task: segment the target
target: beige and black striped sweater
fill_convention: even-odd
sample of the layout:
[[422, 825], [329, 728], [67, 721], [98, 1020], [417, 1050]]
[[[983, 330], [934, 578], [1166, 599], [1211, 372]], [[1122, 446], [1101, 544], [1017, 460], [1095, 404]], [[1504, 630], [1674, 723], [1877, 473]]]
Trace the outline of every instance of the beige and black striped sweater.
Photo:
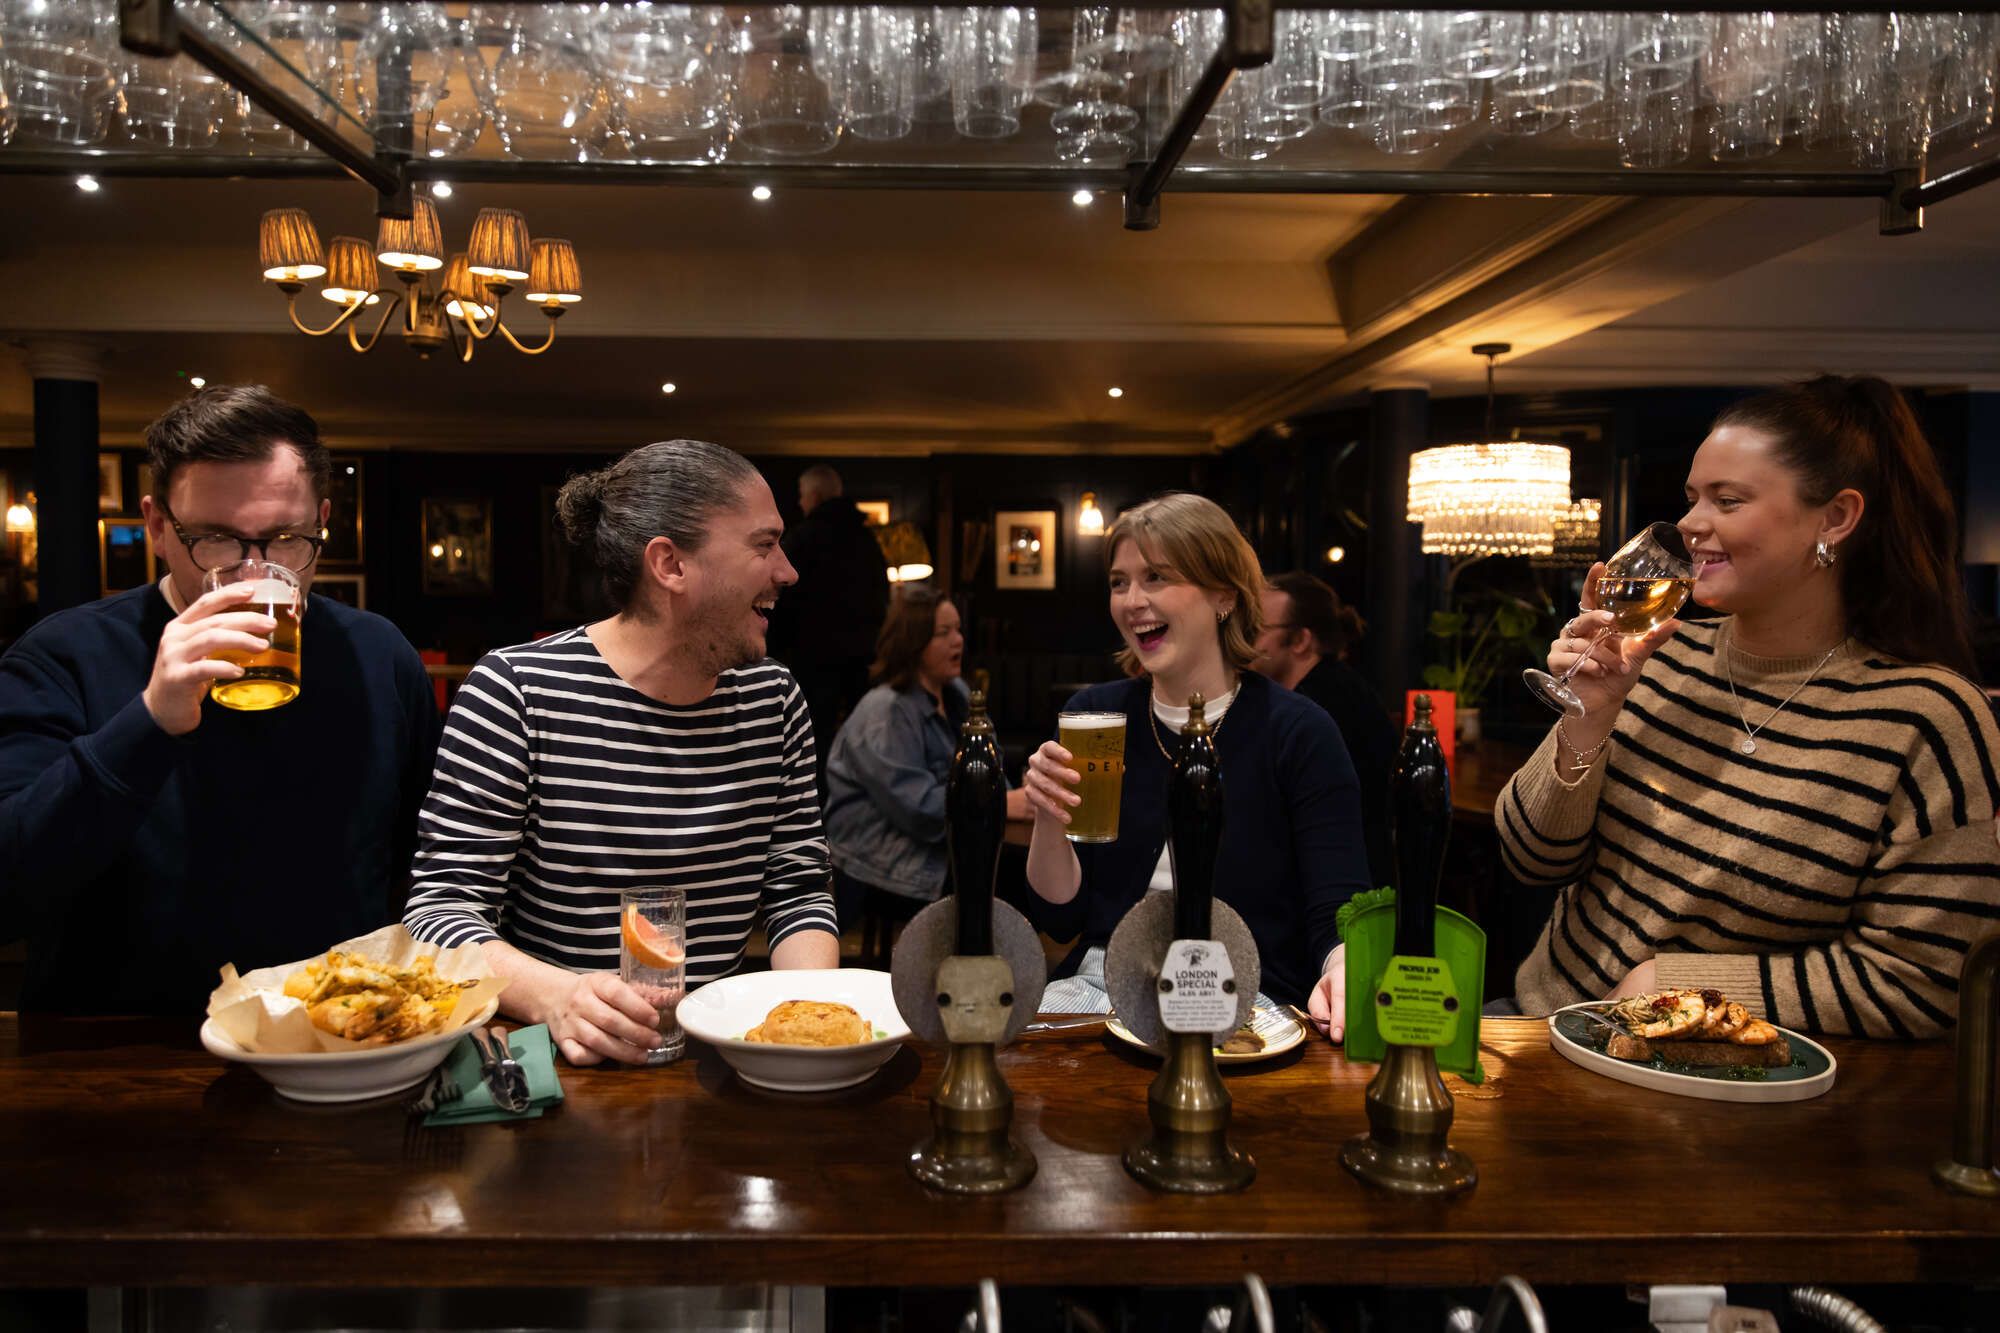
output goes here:
[[1661, 986], [1714, 986], [1782, 1024], [1813, 1032], [1902, 1037], [1934, 1036], [1955, 1023], [1959, 971], [1969, 944], [2000, 925], [2000, 845], [1996, 845], [2000, 732], [1986, 698], [1971, 682], [1941, 668], [1901, 664], [1851, 640], [1757, 735], [1754, 755], [1739, 752], [1745, 733], [1724, 672], [1725, 653], [1743, 711], [1758, 725], [1803, 681], [1819, 659], [1760, 659], [1730, 648], [1727, 620], [1685, 625], [1645, 666], [1597, 763], [1572, 787], [1556, 779], [1554, 731], [1504, 789], [1495, 812], [1504, 862], [1524, 882], [1562, 885], [1550, 922], [1515, 978], [1519, 1003], [1531, 1015], [1607, 994], [1636, 964], [1654, 957]]

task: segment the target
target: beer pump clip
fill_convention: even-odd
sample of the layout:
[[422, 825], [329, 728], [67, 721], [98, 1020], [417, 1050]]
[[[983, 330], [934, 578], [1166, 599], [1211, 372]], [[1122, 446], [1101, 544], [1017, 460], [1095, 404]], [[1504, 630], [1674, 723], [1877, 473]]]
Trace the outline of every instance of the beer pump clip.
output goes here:
[[1151, 1189], [1184, 1193], [1221, 1193], [1246, 1188], [1256, 1176], [1254, 1160], [1226, 1140], [1232, 1102], [1215, 1066], [1214, 1046], [1252, 1018], [1260, 977], [1260, 956], [1246, 923], [1231, 907], [1213, 899], [1214, 876], [1224, 824], [1223, 788], [1202, 696], [1195, 693], [1172, 770], [1168, 795], [1172, 893], [1146, 893], [1121, 921], [1108, 942], [1105, 963], [1106, 987], [1121, 1022], [1166, 1061], [1147, 1094], [1151, 1132], [1123, 1156], [1127, 1171]]
[[[1418, 696], [1390, 786], [1398, 889], [1395, 899], [1394, 952], [1376, 976], [1362, 1009], [1372, 1012], [1387, 1049], [1364, 1097], [1370, 1132], [1348, 1140], [1341, 1152], [1342, 1165], [1363, 1181], [1397, 1193], [1437, 1196], [1459, 1193], [1477, 1184], [1474, 1163], [1447, 1143], [1455, 1104], [1439, 1073], [1438, 1048], [1450, 1045], [1467, 1028], [1476, 1049], [1479, 975], [1475, 972], [1470, 1006], [1437, 948], [1437, 894], [1451, 818], [1450, 779], [1427, 697]], [[1350, 977], [1358, 962], [1350, 957]]]
[[[1384, 1058], [1390, 1031], [1404, 1044], [1435, 1044], [1439, 1066], [1475, 1084], [1483, 1082], [1486, 1074], [1479, 1060], [1480, 1007], [1483, 994], [1486, 945], [1484, 931], [1468, 917], [1442, 905], [1435, 909], [1434, 954], [1419, 961], [1419, 980], [1432, 983], [1406, 995], [1412, 1002], [1397, 1009], [1398, 995], [1382, 986], [1399, 954], [1396, 942], [1396, 890], [1387, 888], [1360, 893], [1338, 912], [1338, 932], [1346, 951], [1346, 1022], [1343, 1049], [1349, 1061], [1378, 1063]], [[1380, 999], [1385, 992], [1391, 996], [1386, 1007]]]
[[931, 1099], [933, 1133], [908, 1157], [908, 1170], [922, 1183], [947, 1193], [999, 1193], [1025, 1185], [1036, 1172], [1035, 1157], [1008, 1136], [1014, 1099], [996, 1064], [996, 1048], [1014, 1039], [1038, 1011], [1046, 980], [1046, 962], [1036, 931], [1016, 909], [995, 900], [993, 889], [1005, 826], [1005, 783], [998, 745], [982, 691], [974, 691], [945, 792], [951, 894], [920, 911], [902, 931], [891, 960], [892, 987], [900, 1013], [918, 1039], [949, 1045], [945, 1067]]

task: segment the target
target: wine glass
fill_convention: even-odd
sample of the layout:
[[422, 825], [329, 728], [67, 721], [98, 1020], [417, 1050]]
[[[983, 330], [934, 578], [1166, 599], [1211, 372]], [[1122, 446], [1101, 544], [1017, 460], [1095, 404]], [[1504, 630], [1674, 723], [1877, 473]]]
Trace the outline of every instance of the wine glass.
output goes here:
[[1617, 550], [1605, 564], [1595, 589], [1597, 608], [1612, 613], [1614, 625], [1597, 636], [1559, 678], [1537, 668], [1523, 672], [1523, 680], [1537, 697], [1569, 717], [1582, 718], [1588, 708], [1568, 683], [1601, 640], [1614, 635], [1642, 636], [1677, 615], [1691, 593], [1697, 574], [1684, 540], [1675, 525], [1662, 522], [1651, 524]]

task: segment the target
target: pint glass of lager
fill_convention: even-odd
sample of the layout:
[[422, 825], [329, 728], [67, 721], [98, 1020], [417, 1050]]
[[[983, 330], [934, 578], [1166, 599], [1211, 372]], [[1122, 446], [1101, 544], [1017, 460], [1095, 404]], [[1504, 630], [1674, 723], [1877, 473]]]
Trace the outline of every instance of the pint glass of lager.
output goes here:
[[1121, 713], [1091, 712], [1064, 712], [1059, 715], [1059, 744], [1073, 755], [1070, 767], [1082, 777], [1077, 789], [1082, 802], [1072, 809], [1067, 838], [1077, 843], [1110, 843], [1117, 839], [1124, 767], [1123, 754], [1126, 735], [1126, 717]]
[[300, 691], [301, 618], [303, 598], [297, 574], [286, 567], [261, 560], [246, 560], [206, 572], [204, 583], [209, 592], [242, 582], [254, 582], [257, 593], [242, 609], [270, 615], [277, 623], [266, 649], [256, 653], [224, 649], [213, 656], [245, 668], [240, 679], [211, 681], [211, 697], [222, 706], [241, 711], [262, 711], [289, 703]]

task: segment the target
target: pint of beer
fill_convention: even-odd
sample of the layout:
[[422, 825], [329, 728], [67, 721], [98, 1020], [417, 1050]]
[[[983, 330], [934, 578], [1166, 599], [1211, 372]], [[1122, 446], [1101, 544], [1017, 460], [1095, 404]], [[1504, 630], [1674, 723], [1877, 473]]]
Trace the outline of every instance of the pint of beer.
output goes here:
[[260, 560], [248, 560], [206, 572], [204, 583], [210, 591], [242, 582], [255, 582], [256, 595], [241, 609], [270, 615], [277, 623], [266, 649], [256, 653], [223, 649], [214, 656], [244, 667], [244, 675], [237, 679], [211, 681], [211, 698], [225, 707], [241, 711], [264, 711], [290, 702], [300, 691], [300, 668], [302, 595], [297, 574], [288, 568]]
[[1071, 810], [1067, 838], [1077, 843], [1110, 843], [1117, 839], [1124, 767], [1123, 753], [1126, 735], [1126, 717], [1121, 713], [1095, 712], [1066, 712], [1059, 714], [1059, 744], [1073, 755], [1070, 767], [1082, 777], [1077, 789], [1082, 802]]

